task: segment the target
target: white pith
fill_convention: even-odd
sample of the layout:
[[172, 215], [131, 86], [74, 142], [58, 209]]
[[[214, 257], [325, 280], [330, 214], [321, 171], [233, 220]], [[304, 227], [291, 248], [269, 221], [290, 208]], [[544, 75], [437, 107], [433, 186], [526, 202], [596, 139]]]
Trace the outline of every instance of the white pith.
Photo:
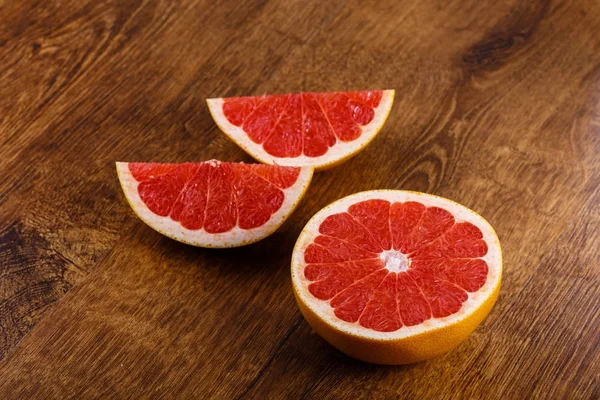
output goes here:
[[223, 112], [224, 98], [207, 99], [207, 103], [214, 120], [221, 130], [253, 157], [259, 161], [268, 164], [275, 164], [287, 166], [311, 166], [315, 168], [323, 168], [340, 160], [354, 155], [370, 142], [380, 130], [388, 116], [392, 106], [394, 97], [394, 90], [384, 90], [380, 103], [374, 110], [374, 119], [368, 124], [361, 127], [362, 133], [356, 140], [349, 142], [343, 142], [339, 140], [323, 155], [316, 157], [310, 157], [303, 155], [296, 157], [276, 157], [266, 152], [261, 144], [254, 143], [242, 128], [234, 125], [226, 118]]
[[139, 183], [132, 175], [126, 162], [117, 162], [116, 167], [122, 188], [132, 208], [141, 220], [157, 231], [173, 239], [189, 244], [201, 247], [220, 248], [235, 247], [253, 243], [268, 236], [277, 230], [283, 223], [295, 208], [309, 185], [313, 174], [313, 169], [309, 167], [302, 167], [296, 182], [290, 187], [282, 190], [285, 196], [282, 205], [263, 226], [251, 229], [242, 229], [236, 226], [231, 231], [220, 233], [208, 233], [204, 229], [192, 230], [185, 228], [178, 222], [173, 220], [169, 217], [160, 216], [150, 211], [140, 197], [138, 191]]
[[408, 270], [410, 266], [410, 259], [404, 254], [399, 251], [391, 249], [385, 251], [380, 254], [380, 259], [385, 263], [385, 267], [389, 272], [393, 272], [397, 273], [400, 272], [404, 272]]
[[[293, 254], [291, 271], [293, 284], [301, 301], [308, 305], [318, 316], [336, 329], [361, 337], [379, 340], [396, 340], [433, 330], [458, 322], [466, 317], [479, 308], [494, 291], [500, 283], [502, 262], [500, 246], [496, 233], [486, 220], [471, 210], [459, 204], [444, 198], [423, 193], [394, 190], [375, 190], [355, 194], [341, 199], [331, 204], [320, 211], [309, 221], [301, 233], [295, 246]], [[371, 199], [381, 199], [393, 202], [417, 201], [428, 207], [433, 206], [441, 207], [452, 213], [457, 222], [470, 222], [480, 229], [488, 246], [488, 253], [482, 258], [488, 265], [488, 274], [486, 282], [482, 288], [476, 292], [468, 294], [468, 298], [463, 304], [461, 309], [456, 313], [444, 318], [432, 318], [418, 325], [408, 327], [404, 326], [393, 332], [381, 332], [363, 327], [357, 322], [353, 323], [344, 321], [335, 316], [334, 309], [330, 306], [330, 302], [317, 299], [308, 291], [308, 285], [313, 282], [305, 278], [304, 273], [305, 266], [304, 257], [305, 250], [318, 234], [319, 226], [329, 215], [346, 212], [349, 206], [358, 202]], [[388, 270], [396, 264], [394, 260], [390, 267], [386, 266]], [[385, 256], [390, 262], [393, 255]]]

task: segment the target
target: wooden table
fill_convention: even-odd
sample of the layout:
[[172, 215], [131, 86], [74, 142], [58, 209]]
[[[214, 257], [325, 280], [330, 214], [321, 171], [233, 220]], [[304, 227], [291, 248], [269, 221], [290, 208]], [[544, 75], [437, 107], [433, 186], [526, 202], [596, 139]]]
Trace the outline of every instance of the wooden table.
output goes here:
[[[0, 0], [0, 399], [55, 398], [372, 398], [599, 399], [600, 390], [600, 2], [596, 1], [312, 1], [62, 0]], [[318, 209], [345, 195], [378, 187], [425, 191], [454, 199], [480, 212], [496, 229], [504, 246], [505, 276], [498, 304], [477, 331], [455, 351], [432, 361], [397, 367], [371, 366], [345, 357], [313, 333], [298, 311], [292, 294], [289, 269], [291, 250], [302, 227]], [[114, 167], [115, 160], [176, 162], [213, 159], [252, 161], [217, 129], [204, 105], [207, 97], [307, 91], [396, 88], [396, 102], [384, 130], [368, 148], [341, 167], [317, 174], [303, 204], [276, 234], [252, 246], [222, 251], [193, 248], [160, 236], [134, 217], [120, 190]]]

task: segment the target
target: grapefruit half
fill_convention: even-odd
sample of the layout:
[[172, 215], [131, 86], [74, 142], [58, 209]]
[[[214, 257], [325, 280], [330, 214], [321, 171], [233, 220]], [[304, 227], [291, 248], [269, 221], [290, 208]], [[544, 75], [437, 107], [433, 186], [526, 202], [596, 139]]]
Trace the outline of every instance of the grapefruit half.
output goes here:
[[275, 232], [293, 211], [303, 196], [311, 180], [313, 171], [310, 167], [291, 167], [223, 162], [212, 160], [206, 162], [175, 164], [118, 162], [116, 166], [121, 185], [127, 200], [138, 217], [155, 230], [175, 240], [201, 247], [216, 248], [235, 247], [253, 243]]
[[495, 231], [482, 217], [469, 209], [450, 200], [427, 194], [407, 191], [377, 190], [351, 195], [335, 202], [318, 212], [307, 224], [300, 235], [293, 252], [291, 270], [294, 291], [300, 310], [314, 330], [334, 346], [351, 357], [378, 364], [406, 364], [429, 359], [449, 351], [465, 339], [489, 313], [498, 296], [502, 272], [501, 248]]
[[311, 166], [317, 169], [324, 169], [339, 164], [354, 155], [366, 146], [379, 132], [387, 119], [393, 103], [394, 90], [316, 93], [304, 93], [247, 97], [217, 98], [207, 100], [210, 111], [216, 123], [222, 131], [254, 158], [262, 163], [292, 166]]

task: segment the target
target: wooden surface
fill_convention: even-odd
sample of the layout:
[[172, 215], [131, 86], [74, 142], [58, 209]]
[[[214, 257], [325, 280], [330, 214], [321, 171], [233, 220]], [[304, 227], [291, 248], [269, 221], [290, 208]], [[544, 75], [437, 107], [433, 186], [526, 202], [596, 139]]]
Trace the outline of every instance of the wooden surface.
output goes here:
[[[588, 1], [489, 0], [323, 1], [94, 0], [82, 1], [0, 0], [0, 394], [0, 398], [370, 398], [599, 399], [600, 389], [600, 2]], [[342, 355], [313, 333], [300, 314], [292, 295], [289, 271], [291, 249], [304, 223], [323, 206], [347, 194], [380, 187], [425, 191], [454, 199], [480, 212], [496, 229], [504, 246], [505, 272], [500, 297], [492, 313], [464, 344], [441, 358], [410, 366], [386, 367], [363, 364]], [[114, 169], [114, 161], [251, 160], [216, 128], [203, 101], [208, 97], [302, 91], [369, 89], [396, 89], [396, 102], [384, 130], [366, 150], [342, 166], [316, 175], [303, 203], [281, 229], [268, 239], [244, 248], [221, 251], [197, 249], [166, 239], [137, 220], [122, 197]]]

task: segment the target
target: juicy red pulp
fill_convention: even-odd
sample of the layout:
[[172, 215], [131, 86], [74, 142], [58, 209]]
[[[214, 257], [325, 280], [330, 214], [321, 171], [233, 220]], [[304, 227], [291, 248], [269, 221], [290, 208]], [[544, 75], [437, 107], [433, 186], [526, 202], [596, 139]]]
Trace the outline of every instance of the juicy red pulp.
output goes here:
[[[417, 202], [393, 203], [383, 200], [368, 200], [351, 205], [347, 212], [331, 215], [324, 220], [319, 228], [319, 234], [306, 249], [304, 256], [306, 264], [304, 275], [310, 282], [309, 291], [316, 298], [329, 301], [337, 317], [348, 322], [357, 322], [364, 327], [383, 332], [395, 331], [404, 326], [413, 326], [432, 318], [442, 318], [458, 312], [468, 297], [468, 292], [476, 292], [485, 284], [489, 266], [480, 258], [487, 254], [487, 245], [479, 228], [468, 222], [457, 222], [452, 214], [443, 208], [427, 207]], [[393, 249], [408, 257], [408, 270], [393, 272], [387, 268], [380, 254]]]
[[322, 155], [339, 140], [343, 142], [353, 141], [361, 135], [361, 127], [371, 122], [374, 117], [374, 110], [379, 104], [383, 95], [383, 91], [360, 91], [362, 92], [312, 93], [304, 93], [284, 95], [270, 95], [258, 97], [240, 97], [224, 99], [223, 112], [229, 122], [242, 128], [253, 142], [261, 144], [266, 152], [275, 157], [297, 157], [303, 154], [309, 157], [317, 157]]
[[139, 182], [138, 191], [140, 197], [150, 211], [160, 216], [169, 217], [186, 228], [192, 230], [204, 229], [208, 233], [228, 232], [236, 226], [242, 229], [251, 229], [264, 225], [283, 203], [285, 195], [282, 190], [291, 187], [298, 179], [300, 168], [210, 161], [199, 163], [169, 164], [147, 163], [129, 163], [129, 169], [134, 178]]

